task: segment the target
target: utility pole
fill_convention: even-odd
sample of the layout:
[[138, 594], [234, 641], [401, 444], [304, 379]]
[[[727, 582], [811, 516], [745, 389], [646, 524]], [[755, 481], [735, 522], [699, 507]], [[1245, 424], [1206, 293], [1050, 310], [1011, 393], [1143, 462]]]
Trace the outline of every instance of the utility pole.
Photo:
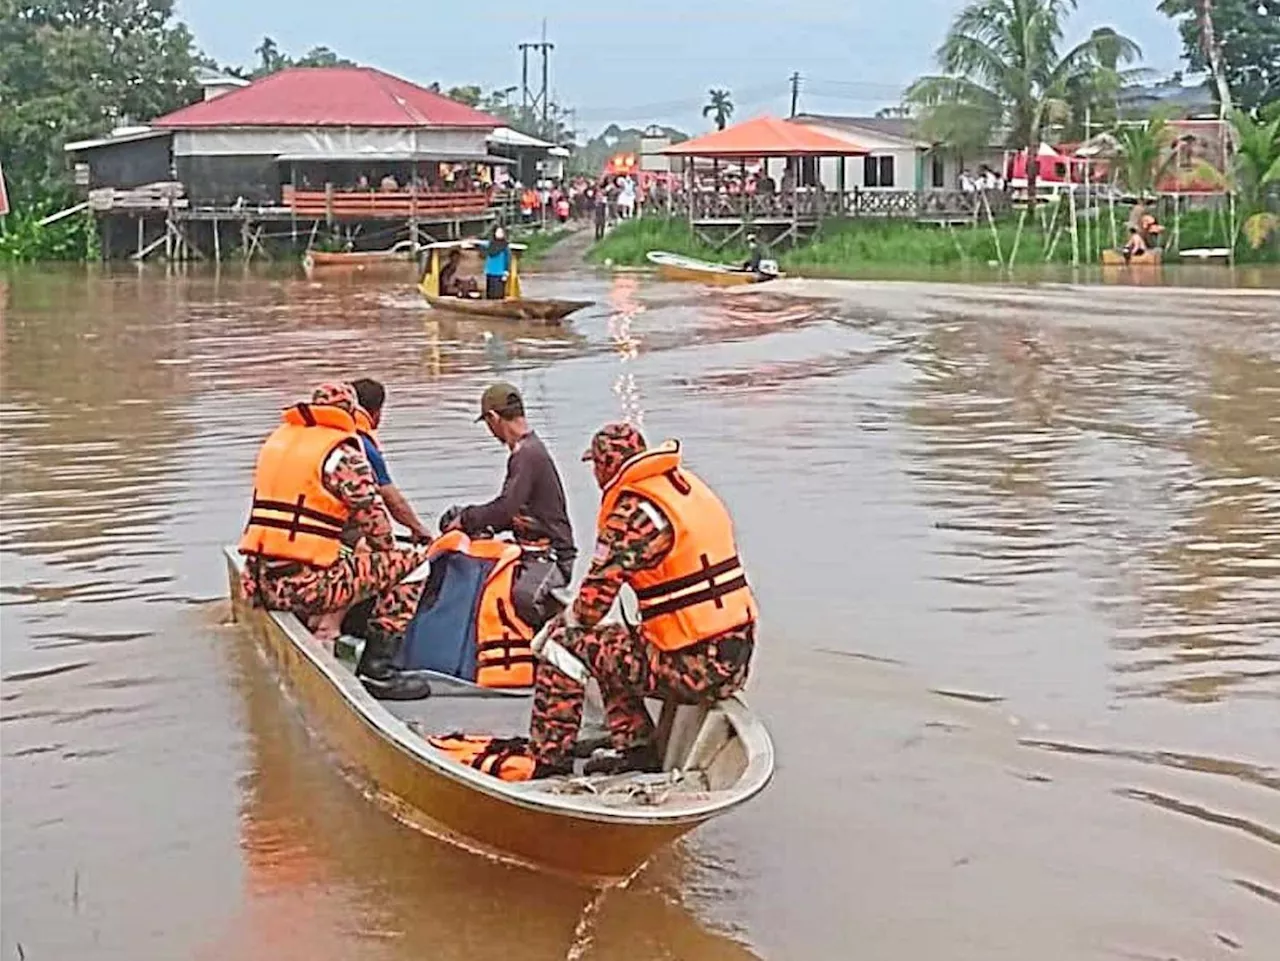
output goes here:
[[797, 114], [798, 106], [798, 102], [801, 80], [801, 74], [797, 71], [792, 74], [790, 78], [791, 90], [791, 96], [790, 117], [794, 118]]
[[[546, 40], [546, 22], [545, 17], [542, 24], [542, 38], [540, 42], [524, 42], [517, 45], [522, 55], [522, 117], [526, 118], [531, 114], [536, 117], [540, 111], [543, 131], [547, 128], [550, 112], [549, 89], [549, 55], [555, 46]], [[542, 57], [540, 89], [535, 92], [529, 86], [528, 56], [530, 50], [538, 52]]]

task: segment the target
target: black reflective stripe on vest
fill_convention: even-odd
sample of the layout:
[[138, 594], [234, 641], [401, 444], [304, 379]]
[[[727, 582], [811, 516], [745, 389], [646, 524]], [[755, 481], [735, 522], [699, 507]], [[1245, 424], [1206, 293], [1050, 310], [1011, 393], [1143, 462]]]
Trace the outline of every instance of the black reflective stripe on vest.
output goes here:
[[703, 568], [690, 574], [654, 585], [634, 590], [639, 601], [654, 599], [692, 587], [704, 581], [710, 582], [714, 577], [721, 576], [741, 567], [740, 558], [736, 555], [714, 565], [708, 565], [706, 556], [703, 555]]
[[[498, 641], [482, 642], [477, 646], [477, 670], [510, 668], [522, 664], [535, 664], [536, 660], [529, 643], [521, 639], [506, 639]], [[500, 652], [495, 656], [495, 652]]]
[[496, 602], [496, 607], [498, 618], [505, 628], [515, 634], [517, 639], [521, 639], [522, 630], [509, 615], [503, 599], [498, 598]]
[[294, 540], [297, 534], [305, 534], [333, 540], [340, 540], [343, 531], [310, 524], [296, 520], [289, 521], [270, 517], [256, 517], [250, 516], [249, 527], [262, 527], [290, 531], [290, 540]]
[[306, 495], [300, 495], [300, 502], [287, 502], [254, 498], [250, 510], [267, 510], [297, 515], [325, 523], [341, 527], [346, 524], [346, 519], [335, 515], [328, 514], [306, 506], [302, 499]]
[[720, 599], [729, 594], [749, 587], [744, 574], [723, 584], [712, 586], [698, 592], [673, 598], [642, 608], [641, 615], [642, 622], [710, 601], [716, 601], [718, 606], [723, 606]]

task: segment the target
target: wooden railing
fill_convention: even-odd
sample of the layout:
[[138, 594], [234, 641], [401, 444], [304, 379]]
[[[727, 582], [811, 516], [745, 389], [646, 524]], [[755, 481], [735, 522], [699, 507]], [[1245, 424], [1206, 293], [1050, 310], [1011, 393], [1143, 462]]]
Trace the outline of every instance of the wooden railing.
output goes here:
[[813, 221], [836, 217], [904, 218], [930, 220], [984, 217], [988, 202], [994, 215], [1009, 207], [1009, 198], [1003, 191], [971, 192], [944, 189], [910, 190], [851, 190], [844, 193], [807, 188], [795, 191], [770, 194], [732, 194], [701, 190], [692, 194], [678, 193], [671, 197], [651, 198], [654, 212], [669, 210], [672, 216], [689, 217], [692, 202], [692, 219], [699, 222]]
[[410, 218], [416, 216], [424, 219], [457, 216], [470, 216], [485, 212], [491, 205], [490, 191], [439, 191], [405, 190], [396, 191], [346, 190], [330, 187], [323, 190], [300, 190], [286, 184], [282, 190], [283, 205], [291, 209], [296, 216], [309, 218], [350, 219]]

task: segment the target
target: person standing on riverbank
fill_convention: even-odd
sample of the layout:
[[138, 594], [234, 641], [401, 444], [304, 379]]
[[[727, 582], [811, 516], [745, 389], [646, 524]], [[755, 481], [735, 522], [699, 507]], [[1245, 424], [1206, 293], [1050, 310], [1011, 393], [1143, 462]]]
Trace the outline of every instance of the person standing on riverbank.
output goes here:
[[597, 189], [594, 194], [592, 209], [594, 228], [594, 238], [597, 242], [602, 239], [606, 232], [608, 216], [608, 200], [604, 189]]
[[256, 461], [250, 514], [238, 548], [247, 560], [240, 587], [253, 605], [293, 613], [312, 629], [324, 622], [331, 630], [351, 606], [372, 597], [365, 647], [356, 672], [375, 698], [415, 699], [428, 694], [425, 682], [390, 666], [419, 599], [422, 584], [400, 582], [426, 558], [423, 549], [397, 549], [390, 521], [372, 471], [360, 447], [355, 416], [358, 398], [350, 384], [323, 384], [314, 390], [310, 400], [285, 408], [280, 426], [263, 443]]

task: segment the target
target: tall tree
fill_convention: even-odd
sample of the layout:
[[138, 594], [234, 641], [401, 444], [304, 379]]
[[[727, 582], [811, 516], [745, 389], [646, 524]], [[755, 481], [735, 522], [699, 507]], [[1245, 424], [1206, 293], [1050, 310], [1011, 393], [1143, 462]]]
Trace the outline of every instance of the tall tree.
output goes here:
[[944, 74], [921, 78], [907, 92], [907, 100], [921, 111], [925, 129], [944, 125], [947, 113], [967, 117], [966, 127], [985, 120], [993, 131], [1002, 128], [1007, 145], [1027, 149], [1029, 197], [1034, 204], [1037, 174], [1035, 159], [1048, 121], [1065, 119], [1069, 114], [1068, 96], [1072, 84], [1097, 75], [1109, 60], [1118, 66], [1136, 60], [1141, 53], [1133, 41], [1108, 28], [1096, 30], [1088, 38], [1065, 52], [1060, 52], [1066, 17], [1076, 9], [1076, 0], [973, 0], [957, 15], [935, 57]]
[[1184, 56], [1193, 70], [1209, 72], [1213, 76], [1215, 91], [1227, 117], [1236, 106], [1251, 112], [1272, 101], [1280, 100], [1280, 0], [1162, 0], [1158, 9], [1178, 21]]
[[0, 0], [0, 145], [5, 173], [17, 203], [44, 194], [60, 194], [68, 188], [62, 145], [70, 140], [104, 134], [125, 118], [144, 122], [194, 100], [198, 95], [193, 73], [197, 58], [188, 28], [174, 19], [173, 0], [45, 0]]
[[705, 117], [712, 116], [718, 130], [724, 130], [728, 121], [734, 113], [734, 107], [729, 90], [712, 88], [709, 92], [709, 101], [703, 108], [702, 115]]

